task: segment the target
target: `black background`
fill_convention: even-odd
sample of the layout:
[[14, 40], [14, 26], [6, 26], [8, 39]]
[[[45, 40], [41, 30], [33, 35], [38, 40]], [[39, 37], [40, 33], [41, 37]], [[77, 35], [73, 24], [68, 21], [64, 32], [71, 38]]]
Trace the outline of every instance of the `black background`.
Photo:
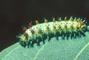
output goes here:
[[9, 46], [19, 41], [18, 40], [17, 38], [16, 40], [16, 35], [17, 35], [21, 32], [22, 28], [21, 27], [26, 25], [30, 22], [33, 21], [33, 25], [36, 18], [37, 20], [38, 18], [39, 22], [44, 22], [43, 18], [45, 17], [49, 19], [51, 22], [53, 16], [54, 17], [56, 18], [61, 16], [63, 19], [65, 16], [68, 17], [73, 16], [84, 18], [86, 17], [87, 21], [89, 20], [89, 0], [0, 0], [0, 51]]

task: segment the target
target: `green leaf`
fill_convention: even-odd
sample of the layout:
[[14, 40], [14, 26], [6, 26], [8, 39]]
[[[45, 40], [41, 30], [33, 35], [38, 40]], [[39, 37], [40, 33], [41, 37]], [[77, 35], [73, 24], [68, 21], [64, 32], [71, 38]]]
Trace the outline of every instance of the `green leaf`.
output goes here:
[[77, 37], [76, 39], [70, 39], [66, 40], [68, 39], [62, 40], [61, 36], [60, 38], [59, 36], [59, 40], [57, 40], [54, 38], [53, 37], [50, 41], [46, 40], [45, 39], [45, 43], [44, 45], [41, 41], [40, 46], [37, 46], [37, 44], [34, 44], [34, 47], [26, 48], [23, 47], [19, 45], [19, 43], [14, 44], [11, 46], [5, 49], [1, 52], [0, 53], [0, 60], [89, 60], [89, 32], [84, 33], [87, 35], [85, 37], [83, 36], [80, 38]]

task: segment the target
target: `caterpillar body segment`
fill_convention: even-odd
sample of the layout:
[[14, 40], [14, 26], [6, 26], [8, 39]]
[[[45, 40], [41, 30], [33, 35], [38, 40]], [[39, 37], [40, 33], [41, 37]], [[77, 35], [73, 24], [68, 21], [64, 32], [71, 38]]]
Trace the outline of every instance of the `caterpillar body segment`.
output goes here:
[[49, 38], [56, 37], [57, 41], [58, 39], [58, 37], [61, 36], [63, 40], [64, 38], [65, 40], [65, 36], [68, 40], [69, 36], [71, 39], [72, 37], [75, 38], [78, 36], [79, 37], [81, 37], [81, 35], [85, 36], [84, 32], [85, 33], [88, 29], [89, 31], [89, 26], [87, 26], [87, 24], [86, 20], [83, 20], [80, 18], [77, 19], [76, 16], [73, 20], [73, 17], [70, 17], [69, 21], [66, 16], [62, 21], [61, 17], [56, 20], [54, 17], [52, 22], [48, 22], [48, 20], [47, 19], [43, 19], [46, 21], [43, 23], [39, 23], [38, 20], [35, 21], [36, 25], [32, 25], [32, 23], [29, 23], [28, 27], [29, 25], [29, 28], [23, 27], [23, 29], [24, 33], [16, 37], [19, 38], [20, 42], [21, 45], [25, 47], [26, 46], [33, 45], [36, 41], [39, 45], [40, 40], [41, 41], [45, 42], [43, 41], [47, 38], [49, 40], [51, 39]]

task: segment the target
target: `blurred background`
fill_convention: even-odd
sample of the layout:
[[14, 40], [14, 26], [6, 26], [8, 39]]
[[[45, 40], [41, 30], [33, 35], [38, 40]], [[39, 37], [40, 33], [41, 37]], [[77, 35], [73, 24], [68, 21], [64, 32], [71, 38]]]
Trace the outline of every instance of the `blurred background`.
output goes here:
[[86, 18], [89, 23], [89, 0], [0, 0], [0, 51], [4, 49], [9, 46], [10, 46], [15, 43], [18, 42], [18, 38], [17, 40], [16, 35], [20, 34], [20, 33], [22, 30], [22, 26], [25, 26], [32, 21], [33, 21], [32, 24], [35, 24], [34, 20], [35, 21], [37, 19], [38, 19], [40, 23], [45, 21], [43, 19], [45, 16], [50, 22], [52, 19], [52, 17], [55, 17], [56, 19], [61, 16], [63, 19], [66, 15], [66, 17], [74, 16], [72, 17], [77, 17]]

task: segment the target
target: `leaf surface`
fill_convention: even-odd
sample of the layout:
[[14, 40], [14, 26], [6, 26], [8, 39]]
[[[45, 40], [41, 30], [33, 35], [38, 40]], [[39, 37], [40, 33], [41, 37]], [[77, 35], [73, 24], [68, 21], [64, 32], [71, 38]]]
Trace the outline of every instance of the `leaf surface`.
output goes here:
[[16, 43], [9, 47], [5, 49], [1, 52], [0, 53], [0, 60], [89, 60], [89, 32], [84, 33], [87, 35], [85, 37], [83, 36], [79, 38], [78, 37], [75, 39], [70, 39], [70, 37], [67, 41], [67, 39], [63, 40], [60, 36], [58, 41], [57, 39], [56, 41], [55, 36], [53, 39], [52, 37], [50, 41], [49, 42], [46, 38], [45, 43], [44, 45], [41, 41], [40, 46], [37, 46], [37, 44], [34, 44], [34, 47], [25, 48], [19, 45], [19, 43]]

